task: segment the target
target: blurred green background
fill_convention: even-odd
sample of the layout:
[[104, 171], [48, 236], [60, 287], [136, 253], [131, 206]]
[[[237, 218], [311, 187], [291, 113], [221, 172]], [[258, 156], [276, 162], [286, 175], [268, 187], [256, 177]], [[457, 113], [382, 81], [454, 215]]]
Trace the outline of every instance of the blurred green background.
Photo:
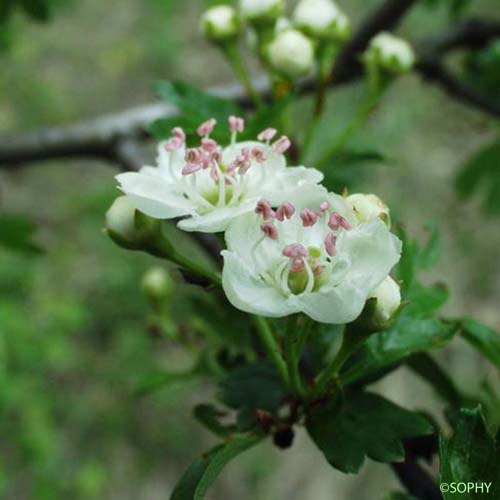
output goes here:
[[[191, 419], [191, 405], [208, 400], [214, 388], [198, 380], [174, 384], [148, 397], [136, 398], [131, 391], [135, 379], [153, 368], [175, 368], [189, 362], [184, 352], [168, 340], [151, 335], [151, 310], [139, 287], [141, 276], [153, 263], [151, 257], [124, 252], [113, 245], [102, 231], [104, 213], [117, 194], [113, 176], [118, 170], [104, 163], [70, 160], [0, 171], [0, 211], [26, 215], [36, 224], [36, 240], [45, 252], [35, 256], [0, 250], [0, 497], [13, 500], [94, 499], [164, 499], [194, 455], [207, 449], [215, 439]], [[153, 82], [159, 79], [182, 79], [202, 87], [233, 81], [231, 73], [219, 54], [201, 39], [196, 22], [204, 4], [195, 0], [75, 0], [61, 3], [51, 24], [33, 24], [20, 15], [13, 17], [11, 49], [0, 54], [0, 133], [4, 135], [84, 119], [151, 101]], [[494, 121], [453, 101], [414, 75], [400, 79], [388, 92], [378, 110], [354, 140], [357, 147], [380, 151], [386, 159], [376, 164], [348, 167], [342, 175], [350, 189], [380, 194], [410, 233], [424, 239], [428, 222], [439, 225], [443, 242], [442, 258], [428, 281], [442, 280], [450, 286], [451, 299], [445, 312], [450, 316], [471, 314], [493, 327], [500, 329], [498, 255], [500, 247], [499, 218], [484, 216], [476, 199], [466, 203], [457, 197], [453, 182], [459, 168], [475, 150], [492, 140], [497, 132]], [[210, 493], [210, 499], [273, 500], [380, 499], [397, 484], [388, 467], [370, 462], [359, 477], [344, 475], [330, 468], [319, 452], [299, 433], [294, 448], [283, 453], [266, 443], [229, 465]], [[361, 99], [362, 83], [331, 92], [328, 111], [313, 147], [319, 151], [334, 131], [341, 128]], [[437, 405], [430, 391], [403, 369], [377, 385], [380, 390], [409, 408]], [[488, 376], [488, 367], [467, 347], [458, 341], [440, 353], [458, 382], [473, 392], [477, 374]], [[399, 31], [414, 41], [451, 23], [444, 4], [429, 11], [422, 1], [407, 18]], [[341, 2], [356, 24], [380, 1], [353, 0]], [[468, 11], [477, 14], [498, 14], [498, 0], [476, 0]], [[189, 287], [179, 287], [179, 294], [192, 293]]]

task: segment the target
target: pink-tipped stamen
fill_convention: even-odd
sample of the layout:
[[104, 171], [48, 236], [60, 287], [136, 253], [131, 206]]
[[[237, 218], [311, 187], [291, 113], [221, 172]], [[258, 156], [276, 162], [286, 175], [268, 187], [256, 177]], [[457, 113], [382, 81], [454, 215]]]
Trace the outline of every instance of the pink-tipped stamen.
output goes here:
[[201, 141], [201, 148], [205, 151], [209, 153], [212, 153], [216, 151], [218, 147], [218, 145], [216, 141], [212, 139], [208, 138], [203, 138]]
[[270, 238], [275, 241], [278, 237], [278, 232], [275, 226], [270, 222], [264, 222], [260, 227], [265, 236]]
[[330, 203], [327, 201], [325, 201], [321, 203], [318, 211], [317, 212], [318, 216], [321, 216], [325, 214], [330, 207]]
[[286, 219], [291, 219], [295, 213], [295, 209], [294, 205], [290, 202], [287, 202], [278, 207], [276, 211], [276, 219], [282, 222]]
[[173, 137], [165, 142], [165, 149], [169, 152], [171, 152], [179, 149], [183, 146], [184, 142], [179, 138], [177, 137]]
[[291, 243], [293, 244], [286, 245], [282, 251], [282, 255], [293, 259], [304, 258], [308, 256], [308, 251], [305, 246], [299, 243]]
[[290, 148], [291, 144], [290, 140], [287, 136], [283, 136], [275, 142], [272, 147], [274, 152], [279, 154], [283, 154]]
[[200, 163], [187, 163], [182, 170], [182, 175], [186, 176], [192, 174], [196, 172], [202, 168]]
[[262, 215], [263, 219], [266, 221], [270, 219], [274, 218], [275, 214], [269, 202], [270, 201], [264, 200], [266, 199], [261, 199], [257, 204], [255, 209], [255, 213]]
[[335, 234], [333, 233], [328, 233], [328, 234], [325, 239], [325, 248], [328, 255], [332, 257], [336, 254], [336, 242], [337, 238]]
[[333, 212], [330, 216], [329, 220], [328, 221], [328, 225], [332, 230], [336, 230], [340, 228], [347, 229], [345, 230], [351, 229], [351, 226], [347, 220], [337, 212]]
[[261, 163], [265, 162], [266, 160], [265, 153], [263, 149], [259, 147], [254, 147], [251, 151], [251, 156], [256, 162]]
[[275, 136], [277, 134], [277, 130], [273, 128], [268, 128], [259, 133], [257, 137], [259, 141], [264, 141], [268, 142], [272, 140]]
[[181, 127], [175, 127], [172, 131], [172, 135], [184, 143], [186, 139], [186, 135], [184, 131]]
[[197, 134], [201, 137], [207, 137], [211, 134], [215, 127], [217, 123], [217, 121], [213, 118], [211, 118], [200, 125], [197, 130]]
[[304, 209], [300, 214], [301, 219], [304, 227], [310, 227], [314, 226], [318, 219], [318, 215], [313, 211], [309, 209]]
[[230, 116], [228, 120], [229, 121], [229, 125], [230, 131], [232, 134], [239, 133], [237, 132], [241, 133], [244, 131], [245, 123], [244, 119], [239, 117], [234, 116]]

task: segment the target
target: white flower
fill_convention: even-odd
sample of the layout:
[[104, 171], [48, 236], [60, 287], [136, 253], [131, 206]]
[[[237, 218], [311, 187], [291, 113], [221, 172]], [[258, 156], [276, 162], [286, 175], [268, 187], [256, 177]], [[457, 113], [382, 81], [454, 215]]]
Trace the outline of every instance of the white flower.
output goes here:
[[314, 63], [314, 48], [310, 39], [297, 30], [289, 29], [278, 33], [267, 49], [269, 61], [272, 67], [277, 71], [289, 77], [294, 78], [308, 74], [312, 70]]
[[346, 201], [353, 210], [357, 218], [361, 222], [367, 222], [379, 218], [385, 222], [390, 227], [391, 222], [389, 209], [378, 196], [371, 194], [365, 194], [358, 193], [347, 196]]
[[386, 225], [378, 219], [367, 223], [359, 223], [343, 197], [329, 193], [321, 186], [312, 186], [299, 192], [294, 200], [276, 207], [265, 200], [260, 201], [255, 212], [234, 219], [225, 234], [228, 249], [224, 251], [223, 288], [230, 302], [237, 308], [247, 312], [269, 317], [279, 317], [302, 312], [319, 322], [340, 324], [353, 321], [361, 312], [369, 295], [387, 276], [400, 257], [401, 241], [390, 233]]
[[276, 21], [284, 10], [284, 4], [283, 0], [239, 0], [239, 8], [242, 16], [254, 24], [267, 23]]
[[370, 298], [377, 298], [376, 309], [376, 314], [380, 320], [387, 321], [392, 317], [399, 307], [401, 303], [401, 294], [399, 285], [389, 276], [374, 290], [370, 296]]
[[301, 0], [294, 11], [293, 19], [296, 26], [310, 36], [323, 39], [345, 40], [350, 35], [350, 23], [347, 17], [332, 0]]
[[202, 31], [207, 38], [215, 42], [220, 42], [236, 38], [240, 32], [240, 24], [238, 16], [234, 8], [227, 5], [220, 5], [209, 9], [202, 15], [200, 23]]
[[369, 47], [366, 52], [366, 57], [374, 61], [388, 71], [398, 73], [402, 73], [410, 71], [415, 62], [415, 55], [413, 50], [408, 42], [387, 32], [381, 32], [372, 39]]
[[270, 128], [259, 134], [259, 141], [236, 142], [238, 132], [242, 132], [244, 124], [242, 118], [230, 117], [230, 126], [232, 136], [231, 145], [223, 148], [208, 136], [215, 125], [215, 120], [209, 120], [199, 127], [198, 132], [201, 137], [201, 147], [186, 149], [184, 142], [185, 136], [180, 128], [173, 129], [174, 138], [159, 145], [157, 167], [144, 166], [138, 173], [131, 172], [120, 174], [116, 177], [122, 190], [132, 201], [137, 209], [149, 216], [161, 219], [184, 217], [178, 224], [181, 229], [188, 231], [215, 232], [224, 231], [234, 217], [252, 211], [260, 198], [265, 197], [275, 203], [280, 203], [307, 185], [321, 182], [323, 176], [318, 170], [302, 167], [287, 167], [284, 153], [290, 144], [289, 138], [283, 137], [271, 143], [277, 131]]

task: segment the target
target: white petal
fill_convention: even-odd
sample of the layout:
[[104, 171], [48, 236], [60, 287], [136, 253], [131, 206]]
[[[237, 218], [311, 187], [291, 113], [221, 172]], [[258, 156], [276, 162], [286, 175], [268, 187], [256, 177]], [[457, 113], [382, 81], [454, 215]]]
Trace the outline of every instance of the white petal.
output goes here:
[[178, 193], [174, 191], [172, 184], [165, 180], [163, 177], [140, 173], [132, 172], [128, 172], [115, 176], [120, 185], [121, 190], [130, 197], [138, 210], [152, 217], [156, 218], [167, 219], [177, 217], [191, 213], [196, 209], [195, 205]]
[[217, 208], [203, 215], [194, 214], [190, 217], [182, 220], [178, 223], [178, 227], [186, 231], [206, 232], [211, 233], [225, 231], [232, 220], [237, 217], [254, 209], [255, 203], [251, 202], [247, 202], [233, 207], [225, 207]]
[[333, 287], [323, 287], [320, 291], [307, 294], [303, 294], [291, 297], [290, 301], [298, 307], [303, 312], [316, 321], [324, 323], [337, 324], [342, 324], [350, 322], [357, 318], [362, 311], [366, 300], [366, 293], [347, 282], [343, 281], [339, 286]]
[[350, 259], [349, 269], [345, 279], [356, 287], [366, 292], [367, 296], [374, 289], [388, 276], [391, 269], [400, 259], [402, 244], [400, 240], [388, 230], [387, 226], [380, 220], [376, 220], [369, 223], [362, 224], [348, 231], [342, 231], [337, 241], [337, 255]]
[[172, 182], [178, 180], [181, 176], [181, 172], [185, 164], [185, 146], [171, 152], [170, 152], [165, 149], [166, 140], [158, 144], [156, 161], [158, 166], [158, 172], [168, 180]]
[[224, 258], [224, 264], [222, 278], [223, 289], [228, 299], [233, 306], [246, 312], [268, 317], [282, 317], [299, 311], [300, 310], [274, 288], [265, 283], [253, 273], [243, 261], [236, 253], [225, 250], [222, 254]]

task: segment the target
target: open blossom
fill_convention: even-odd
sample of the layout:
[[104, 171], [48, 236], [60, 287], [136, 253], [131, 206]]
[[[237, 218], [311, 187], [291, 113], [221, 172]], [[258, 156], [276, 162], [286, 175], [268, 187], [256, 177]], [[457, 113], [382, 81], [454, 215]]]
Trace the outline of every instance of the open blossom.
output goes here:
[[230, 146], [223, 147], [210, 137], [216, 123], [212, 118], [199, 126], [200, 145], [195, 148], [185, 148], [185, 133], [179, 128], [174, 129], [172, 138], [160, 144], [158, 150], [157, 167], [144, 166], [139, 172], [122, 173], [116, 177], [122, 190], [132, 201], [137, 209], [149, 216], [161, 219], [184, 217], [179, 223], [180, 228], [187, 231], [213, 232], [224, 231], [234, 217], [254, 210], [257, 202], [264, 197], [274, 204], [280, 204], [305, 186], [321, 182], [323, 176], [318, 170], [302, 167], [287, 167], [284, 153], [290, 144], [287, 138], [276, 136], [275, 129], [268, 129], [259, 134], [259, 141], [237, 142], [237, 134], [243, 130], [245, 124], [241, 118], [229, 117], [231, 140]]
[[234, 220], [225, 234], [228, 249], [224, 251], [223, 286], [229, 301], [236, 307], [247, 312], [269, 317], [280, 317], [302, 312], [319, 322], [340, 324], [352, 321], [360, 314], [369, 296], [387, 277], [390, 271], [400, 258], [401, 242], [380, 219], [361, 223], [343, 197], [328, 192], [320, 186], [310, 186], [299, 193], [291, 200], [278, 206], [266, 200], [260, 200], [255, 212], [244, 215]]

